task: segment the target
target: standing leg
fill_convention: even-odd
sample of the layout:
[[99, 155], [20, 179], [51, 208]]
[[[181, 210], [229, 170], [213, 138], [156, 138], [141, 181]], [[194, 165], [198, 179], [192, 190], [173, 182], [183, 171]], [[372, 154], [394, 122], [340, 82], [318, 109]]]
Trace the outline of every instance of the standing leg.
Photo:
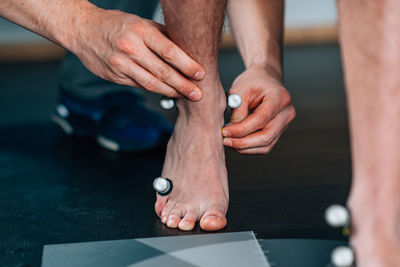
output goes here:
[[339, 0], [340, 30], [340, 40], [342, 49], [350, 119], [353, 171], [353, 179], [350, 197], [348, 202], [352, 215], [352, 225], [353, 229], [351, 242], [355, 250], [358, 266], [400, 266], [400, 113], [400, 16], [400, 2], [396, 0], [368, 1], [358, 0]]
[[200, 220], [200, 225], [203, 230], [217, 230], [223, 228], [226, 224], [225, 216], [229, 202], [227, 177], [221, 131], [226, 103], [225, 94], [219, 79], [217, 67], [217, 58], [226, 1], [222, 0], [199, 1], [193, 0], [163, 0], [162, 2], [168, 35], [173, 41], [204, 67], [206, 75], [202, 81], [196, 82], [203, 91], [203, 97], [199, 102], [193, 102], [183, 98], [176, 101], [179, 112], [173, 135], [169, 142], [162, 175], [173, 180], [174, 188], [171, 194], [166, 197], [157, 196], [157, 201], [155, 207], [157, 213], [168, 227], [192, 230], [196, 222]]

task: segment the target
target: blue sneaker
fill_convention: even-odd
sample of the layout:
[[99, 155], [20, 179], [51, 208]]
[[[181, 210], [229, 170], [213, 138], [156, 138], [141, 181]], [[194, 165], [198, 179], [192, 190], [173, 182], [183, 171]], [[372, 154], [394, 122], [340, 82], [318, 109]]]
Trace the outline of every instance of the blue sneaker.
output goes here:
[[96, 98], [88, 100], [76, 98], [67, 94], [62, 92], [57, 106], [55, 112], [52, 116], [52, 121], [61, 127], [66, 134], [80, 136], [93, 137], [103, 147], [109, 150], [116, 151], [138, 151], [148, 149], [165, 144], [171, 135], [173, 128], [171, 124], [163, 117], [155, 112], [148, 110], [144, 105], [142, 98], [134, 94], [127, 92], [112, 93]]

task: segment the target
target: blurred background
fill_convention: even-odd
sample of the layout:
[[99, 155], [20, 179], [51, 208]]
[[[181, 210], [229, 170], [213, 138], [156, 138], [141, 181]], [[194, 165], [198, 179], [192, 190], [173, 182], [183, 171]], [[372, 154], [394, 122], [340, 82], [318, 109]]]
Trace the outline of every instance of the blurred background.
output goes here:
[[[336, 2], [333, 0], [320, 1], [306, 0], [299, 1], [295, 0], [286, 0], [285, 13], [286, 32], [285, 39], [288, 44], [294, 44], [316, 42], [331, 42], [336, 40]], [[12, 23], [0, 18], [0, 60], [14, 60], [43, 59], [53, 59], [61, 57], [62, 50], [41, 37], [22, 28]], [[231, 39], [228, 33], [225, 37], [225, 45], [232, 45]], [[160, 20], [160, 7], [154, 16], [156, 20]]]

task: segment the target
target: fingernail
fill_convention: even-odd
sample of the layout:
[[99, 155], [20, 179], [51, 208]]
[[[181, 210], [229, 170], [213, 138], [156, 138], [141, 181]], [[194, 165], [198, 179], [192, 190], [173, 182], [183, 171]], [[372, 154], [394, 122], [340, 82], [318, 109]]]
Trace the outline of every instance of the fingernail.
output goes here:
[[194, 78], [198, 79], [202, 79], [204, 76], [204, 72], [202, 71], [197, 72], [195, 73]]
[[231, 147], [232, 145], [232, 141], [230, 139], [226, 138], [224, 138], [223, 142], [225, 146]]
[[196, 91], [192, 91], [188, 96], [190, 99], [195, 100], [195, 101], [200, 100], [201, 96], [201, 93], [199, 91], [195, 90]]
[[228, 131], [224, 129], [222, 132], [224, 137], [230, 137], [231, 135], [232, 134]]

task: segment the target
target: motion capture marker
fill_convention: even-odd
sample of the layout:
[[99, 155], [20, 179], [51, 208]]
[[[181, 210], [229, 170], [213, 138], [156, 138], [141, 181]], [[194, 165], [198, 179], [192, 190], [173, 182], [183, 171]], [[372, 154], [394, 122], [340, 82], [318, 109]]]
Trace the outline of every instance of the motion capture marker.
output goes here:
[[172, 109], [175, 105], [174, 99], [166, 97], [162, 97], [160, 100], [160, 105], [163, 109], [167, 110]]
[[240, 107], [242, 103], [242, 99], [241, 99], [240, 95], [236, 94], [233, 94], [228, 96], [228, 106], [231, 108], [238, 108]]
[[56, 110], [58, 114], [59, 115], [63, 118], [65, 118], [69, 116], [69, 111], [64, 105], [60, 104], [59, 103], [56, 107]]
[[349, 225], [350, 221], [350, 216], [348, 210], [344, 207], [340, 205], [336, 204], [335, 204], [331, 206], [325, 211], [325, 217], [326, 221], [330, 226], [335, 227], [346, 227]]
[[343, 246], [339, 246], [332, 251], [331, 258], [332, 263], [337, 267], [351, 267], [354, 261], [354, 255], [352, 249], [349, 247]]
[[153, 188], [157, 191], [159, 195], [164, 196], [168, 195], [172, 190], [173, 186], [173, 184], [171, 180], [167, 178], [159, 177], [153, 181]]

